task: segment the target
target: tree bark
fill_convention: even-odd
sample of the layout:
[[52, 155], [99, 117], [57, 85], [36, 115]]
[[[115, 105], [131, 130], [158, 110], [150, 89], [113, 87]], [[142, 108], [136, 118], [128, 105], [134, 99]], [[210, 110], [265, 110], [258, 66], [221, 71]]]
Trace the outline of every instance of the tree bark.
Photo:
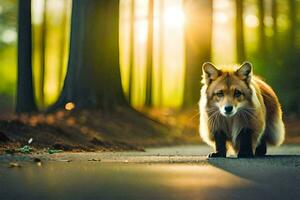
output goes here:
[[113, 109], [119, 106], [128, 105], [125, 99], [122, 88], [119, 61], [119, 0], [90, 0], [88, 1], [82, 0], [73, 1], [70, 53], [67, 73], [62, 93], [55, 105], [50, 108], [50, 111], [62, 107], [69, 102], [73, 102], [77, 108], [86, 109]]
[[183, 108], [186, 108], [196, 106], [199, 100], [200, 96], [200, 91], [201, 83], [200, 85], [202, 70], [202, 66], [204, 62], [210, 61], [211, 57], [212, 24], [213, 2], [212, 0], [195, 1], [191, 0], [186, 0], [185, 2], [186, 6], [185, 6], [188, 11], [188, 19], [186, 22], [186, 28], [185, 32], [186, 42], [186, 63], [185, 82], [184, 91]]
[[19, 0], [18, 21], [18, 69], [17, 86], [16, 109], [16, 113], [28, 113], [37, 111], [37, 108], [34, 97], [34, 92], [32, 76], [32, 38], [31, 15], [31, 0]]

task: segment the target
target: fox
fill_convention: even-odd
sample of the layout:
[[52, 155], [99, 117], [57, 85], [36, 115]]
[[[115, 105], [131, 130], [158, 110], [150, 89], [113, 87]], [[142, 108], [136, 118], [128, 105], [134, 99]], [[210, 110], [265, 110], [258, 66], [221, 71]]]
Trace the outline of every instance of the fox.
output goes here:
[[209, 158], [220, 157], [226, 157], [228, 149], [232, 149], [238, 158], [250, 158], [256, 156], [261, 157], [266, 155], [267, 151], [267, 145], [279, 146], [283, 143], [285, 136], [285, 128], [282, 117], [283, 114], [279, 100], [272, 88], [264, 81], [259, 77], [253, 74], [253, 67], [250, 62], [246, 61], [240, 65], [226, 66], [220, 68], [216, 67], [213, 63], [207, 62], [203, 64], [202, 69], [203, 73], [202, 78], [202, 82], [201, 95], [199, 103], [200, 121], [199, 131], [201, 139], [216, 150], [208, 155]]

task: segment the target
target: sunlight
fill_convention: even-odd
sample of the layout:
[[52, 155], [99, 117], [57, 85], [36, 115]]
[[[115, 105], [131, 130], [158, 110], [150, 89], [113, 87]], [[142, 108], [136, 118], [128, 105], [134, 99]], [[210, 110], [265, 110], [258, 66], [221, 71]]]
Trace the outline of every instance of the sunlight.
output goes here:
[[218, 12], [214, 14], [214, 21], [219, 24], [226, 24], [228, 21], [228, 15], [227, 17], [226, 13], [222, 12]]
[[[68, 60], [69, 42], [71, 11], [72, 0], [49, 0], [45, 6], [45, 1], [37, 0], [32, 0], [33, 42], [33, 68], [34, 80], [36, 87], [36, 93], [37, 102], [44, 102], [42, 104], [48, 105], [53, 103], [57, 98], [61, 89], [64, 75], [66, 72], [66, 68]], [[38, 88], [43, 81], [43, 92]], [[44, 39], [43, 34], [47, 34]], [[42, 65], [45, 70], [41, 70]], [[41, 52], [45, 52], [44, 56]]]
[[234, 1], [215, 0], [213, 4], [214, 11], [213, 18], [213, 23], [212, 44], [212, 61], [217, 64], [231, 64], [235, 62], [235, 50], [234, 52], [235, 46], [235, 14], [233, 11], [235, 7]]
[[75, 108], [75, 104], [73, 102], [69, 102], [65, 105], [65, 109], [69, 111], [73, 110]]
[[146, 43], [147, 40], [148, 22], [146, 19], [141, 19], [143, 20], [139, 20], [135, 22], [135, 24], [137, 35], [137, 39], [139, 43]]
[[164, 23], [169, 26], [176, 27], [183, 27], [185, 21], [185, 17], [184, 12], [182, 8], [183, 7], [177, 6], [172, 6], [174, 7], [169, 7], [165, 10], [164, 17]]
[[8, 29], [6, 30], [2, 33], [1, 40], [5, 43], [9, 44], [15, 42], [17, 39], [17, 35], [16, 31], [11, 29]]
[[31, 2], [32, 8], [32, 20], [33, 24], [41, 24], [43, 21], [44, 4], [44, 1], [38, 0], [32, 0], [32, 4]]
[[56, 12], [51, 12], [51, 23], [56, 24], [60, 24], [62, 21], [63, 16], [62, 14], [65, 9], [66, 9], [65, 6], [65, 2], [61, 0], [50, 0], [52, 1], [48, 1], [47, 6], [49, 10], [52, 10]]
[[230, 4], [231, 2], [227, 0], [217, 0], [218, 2], [214, 4], [214, 9], [218, 10], [221, 9], [221, 10], [225, 8], [225, 9], [231, 6]]
[[259, 22], [258, 17], [252, 14], [250, 14], [245, 17], [245, 22], [246, 26], [250, 27], [251, 28], [255, 28], [259, 26]]
[[264, 25], [268, 27], [272, 27], [274, 22], [272, 16], [265, 16], [264, 19]]
[[[162, 11], [160, 9], [161, 4], [160, 0], [154, 0], [154, 17], [153, 21], [154, 29], [153, 46], [158, 50], [153, 52], [153, 69], [154, 77], [163, 76], [161, 81], [156, 78], [153, 79], [153, 99], [155, 105], [177, 106], [181, 104], [183, 91], [184, 67], [184, 27], [185, 17], [183, 9], [183, 0], [164, 0], [164, 7]], [[134, 60], [132, 94], [132, 104], [137, 107], [144, 106], [146, 75], [148, 30], [148, 1], [142, 0], [135, 0], [135, 9], [134, 34], [135, 38], [133, 42], [134, 48]], [[129, 87], [130, 49], [132, 44], [130, 41], [130, 23], [131, 1], [127, 0], [122, 0], [120, 4], [120, 43], [121, 49], [120, 49], [122, 82], [125, 92], [128, 93]], [[162, 92], [157, 92], [159, 90]]]

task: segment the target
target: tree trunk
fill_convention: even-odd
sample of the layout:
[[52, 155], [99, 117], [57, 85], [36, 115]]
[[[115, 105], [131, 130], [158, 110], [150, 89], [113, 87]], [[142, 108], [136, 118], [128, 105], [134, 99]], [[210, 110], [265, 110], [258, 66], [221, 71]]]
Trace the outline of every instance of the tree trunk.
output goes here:
[[62, 93], [56, 104], [49, 111], [65, 106], [64, 105], [69, 102], [73, 102], [77, 108], [90, 109], [113, 109], [118, 106], [128, 105], [124, 97], [121, 82], [119, 63], [119, 0], [88, 0], [90, 1], [81, 0], [73, 1], [70, 53], [67, 73]]
[[132, 93], [133, 89], [134, 73], [134, 63], [135, 45], [135, 0], [131, 0], [130, 20], [130, 50], [129, 57], [130, 61], [129, 66], [129, 70], [128, 89], [128, 99], [129, 103], [132, 103]]
[[202, 66], [204, 62], [210, 61], [211, 57], [212, 24], [213, 2], [212, 0], [195, 1], [191, 0], [186, 0], [185, 2], [188, 15], [188, 19], [186, 23], [185, 38], [186, 36], [186, 61], [185, 84], [184, 91], [183, 108], [191, 107], [196, 105], [199, 100], [200, 96], [200, 91], [201, 83], [200, 85], [202, 70]]
[[265, 56], [266, 50], [265, 44], [266, 46], [265, 32], [264, 19], [265, 15], [264, 4], [264, 0], [257, 0], [258, 2], [258, 10], [259, 26], [259, 48], [260, 54], [262, 57]]
[[28, 113], [32, 112], [37, 111], [37, 108], [34, 97], [34, 92], [32, 76], [32, 38], [31, 15], [31, 0], [19, 0], [18, 23], [18, 69], [17, 86], [16, 109], [16, 113]]
[[152, 106], [152, 86], [153, 62], [153, 26], [154, 8], [154, 0], [149, 0], [148, 11], [148, 31], [147, 50], [147, 67], [146, 74], [146, 93], [145, 106], [149, 107]]
[[243, 0], [236, 0], [236, 37], [237, 57], [237, 61], [240, 63], [244, 62], [246, 58], [245, 53], [244, 33], [243, 22]]

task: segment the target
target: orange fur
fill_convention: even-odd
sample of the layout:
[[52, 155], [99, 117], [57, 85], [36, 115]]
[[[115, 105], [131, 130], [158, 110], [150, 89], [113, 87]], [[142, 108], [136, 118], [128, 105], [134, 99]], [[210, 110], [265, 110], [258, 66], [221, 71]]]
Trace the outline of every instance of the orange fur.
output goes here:
[[266, 128], [264, 132], [267, 138], [267, 142], [270, 144], [275, 145], [279, 145], [283, 143], [285, 134], [284, 125], [282, 119], [282, 112], [280, 104], [278, 99], [275, 93], [272, 88], [263, 81], [257, 77], [256, 76], [254, 80], [259, 87], [262, 96], [264, 101], [264, 104], [266, 108]]
[[[280, 104], [276, 95], [272, 88], [259, 78], [252, 75], [252, 65], [249, 63], [245, 63], [251, 67], [242, 67], [243, 65], [239, 68], [236, 66], [219, 69], [212, 67], [207, 67], [204, 69], [203, 84], [199, 105], [200, 113], [200, 134], [203, 140], [210, 145], [214, 147], [214, 132], [221, 130], [225, 132], [227, 136], [228, 145], [231, 147], [237, 152], [239, 148], [237, 137], [241, 130], [246, 127], [253, 130], [252, 138], [253, 150], [257, 147], [263, 137], [265, 138], [267, 143], [273, 145], [279, 145], [283, 143], [285, 132], [282, 120], [282, 113]], [[225, 117], [220, 114], [223, 107], [229, 103], [233, 106], [235, 113], [232, 117]], [[242, 95], [238, 97], [234, 97], [236, 89], [237, 90], [241, 91]], [[222, 90], [223, 96], [219, 98], [215, 93]]]

